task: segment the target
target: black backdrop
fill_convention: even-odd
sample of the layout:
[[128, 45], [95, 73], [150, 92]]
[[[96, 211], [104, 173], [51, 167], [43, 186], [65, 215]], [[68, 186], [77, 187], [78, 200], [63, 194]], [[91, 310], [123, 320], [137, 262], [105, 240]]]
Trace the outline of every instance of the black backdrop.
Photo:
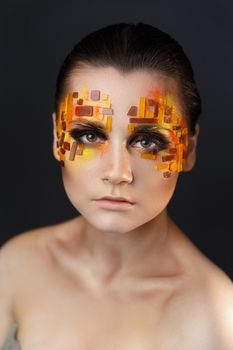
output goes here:
[[232, 89], [233, 75], [233, 23], [232, 19], [233, 5], [232, 1], [189, 1], [185, 0], [175, 1], [170, 0], [156, 1], [110, 1], [102, 0], [86, 2], [70, 0], [57, 1], [8, 0], [0, 5], [1, 47], [0, 63], [1, 75], [0, 87], [1, 91], [1, 196], [0, 245], [12, 237], [29, 229], [56, 223], [70, 218], [77, 214], [66, 196], [62, 183], [59, 165], [52, 156], [52, 122], [51, 117], [56, 76], [63, 59], [76, 42], [88, 33], [106, 25], [119, 22], [143, 22], [156, 26], [172, 35], [180, 42], [192, 63], [197, 83], [203, 102], [203, 110], [200, 120], [201, 130], [199, 140], [196, 167], [189, 173], [182, 173], [172, 200], [169, 205], [169, 213], [175, 221], [201, 250], [231, 277], [233, 276], [232, 250], [233, 236], [232, 222], [233, 174], [232, 139], [233, 117], [233, 93]]

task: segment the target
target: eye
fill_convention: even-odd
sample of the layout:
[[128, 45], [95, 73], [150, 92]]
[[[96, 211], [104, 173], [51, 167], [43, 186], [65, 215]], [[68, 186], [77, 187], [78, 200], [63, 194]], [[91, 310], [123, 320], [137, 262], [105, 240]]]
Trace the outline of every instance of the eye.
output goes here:
[[[102, 133], [91, 130], [82, 130], [74, 129], [70, 131], [70, 135], [74, 140], [80, 144], [87, 144], [103, 143], [103, 141], [104, 140], [106, 140], [106, 136], [103, 134]], [[102, 141], [99, 141], [101, 139]], [[99, 137], [99, 140], [98, 139]]]
[[[158, 132], [138, 132], [130, 138], [129, 143], [137, 148], [141, 148], [145, 153], [149, 153], [154, 154], [168, 147], [170, 143], [169, 139], [164, 135]], [[72, 138], [79, 144], [92, 145], [103, 143], [107, 140], [107, 136], [103, 133], [101, 131], [95, 130], [88, 128], [75, 128], [68, 132]], [[136, 146], [139, 142], [142, 147]]]
[[135, 146], [137, 147], [135, 148], [142, 148], [145, 153], [149, 153], [154, 154], [162, 150], [167, 148], [169, 146], [170, 142], [166, 137], [160, 134], [161, 135], [145, 135], [145, 134], [135, 138], [135, 140], [130, 143], [134, 146], [139, 143], [142, 147]]

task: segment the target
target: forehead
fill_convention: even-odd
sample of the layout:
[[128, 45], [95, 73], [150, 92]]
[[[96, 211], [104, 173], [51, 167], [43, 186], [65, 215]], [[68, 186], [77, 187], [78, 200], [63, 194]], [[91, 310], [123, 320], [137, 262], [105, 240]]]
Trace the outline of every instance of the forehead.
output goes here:
[[159, 91], [164, 94], [170, 92], [173, 96], [173, 100], [178, 108], [181, 104], [179, 98], [179, 94], [177, 85], [174, 79], [152, 71], [147, 71], [144, 69], [132, 71], [132, 72], [123, 74], [113, 67], [87, 67], [80, 70], [74, 70], [70, 76], [67, 87], [67, 91], [75, 91], [84, 89], [91, 90], [100, 90], [105, 93], [109, 94], [112, 105], [114, 106], [115, 112], [123, 112], [131, 105], [137, 103], [140, 97], [149, 97], [155, 91]]

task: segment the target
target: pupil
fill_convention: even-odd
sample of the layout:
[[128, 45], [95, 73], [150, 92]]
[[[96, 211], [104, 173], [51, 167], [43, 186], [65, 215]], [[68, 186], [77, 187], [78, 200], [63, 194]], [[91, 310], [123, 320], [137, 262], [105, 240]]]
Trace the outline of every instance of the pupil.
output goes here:
[[[95, 135], [94, 137], [93, 134], [89, 133], [88, 135], [87, 133], [87, 138], [91, 141], [93, 141], [93, 136], [94, 138], [95, 140]], [[88, 136], [90, 136], [91, 134], [91, 137]]]
[[148, 143], [150, 143], [150, 141], [143, 139], [145, 140], [141, 141], [144, 146], [148, 146]]

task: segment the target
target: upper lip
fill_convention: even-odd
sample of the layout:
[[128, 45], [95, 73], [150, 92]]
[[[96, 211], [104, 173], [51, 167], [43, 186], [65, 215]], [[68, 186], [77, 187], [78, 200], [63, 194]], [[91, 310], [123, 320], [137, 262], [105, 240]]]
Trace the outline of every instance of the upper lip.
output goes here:
[[131, 199], [125, 197], [109, 196], [105, 196], [97, 199], [98, 200], [105, 199], [109, 200], [118, 201], [126, 201], [132, 204], [134, 203], [130, 200]]

